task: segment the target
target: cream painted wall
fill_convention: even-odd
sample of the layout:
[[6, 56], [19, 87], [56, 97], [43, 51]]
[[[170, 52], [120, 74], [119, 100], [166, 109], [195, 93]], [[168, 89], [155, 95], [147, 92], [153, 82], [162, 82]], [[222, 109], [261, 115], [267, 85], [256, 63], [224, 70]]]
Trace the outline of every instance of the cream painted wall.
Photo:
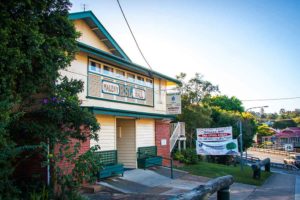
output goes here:
[[136, 122], [136, 148], [140, 147], [151, 146], [155, 146], [155, 120], [153, 119], [137, 119]]
[[78, 39], [78, 41], [79, 41], [86, 44], [102, 50], [106, 52], [111, 53], [106, 45], [101, 41], [99, 39], [97, 36], [84, 21], [85, 20], [75, 20], [73, 22], [77, 31], [78, 31], [82, 34], [81, 35]]
[[90, 142], [90, 146], [93, 146], [98, 144], [100, 147], [101, 148], [100, 151], [112, 150], [116, 150], [116, 119], [114, 116], [104, 115], [96, 115], [96, 118], [99, 123], [101, 128], [99, 132], [98, 130], [98, 135], [99, 141], [91, 140]]
[[[84, 88], [83, 92], [79, 94], [79, 97], [82, 101], [82, 106], [89, 106], [102, 107], [116, 109], [136, 111], [153, 113], [166, 114], [166, 90], [167, 80], [160, 80], [156, 78], [154, 80], [154, 107], [150, 107], [139, 105], [134, 105], [118, 102], [113, 102], [101, 100], [86, 98], [87, 94], [87, 73], [88, 57], [86, 53], [80, 52], [75, 56], [75, 60], [72, 62], [70, 67], [65, 70], [60, 71], [61, 75], [66, 76], [70, 78], [81, 80], [84, 82]], [[76, 29], [82, 33], [81, 37], [78, 40], [87, 44], [103, 50], [108, 52], [108, 49], [90, 29], [86, 23], [82, 20], [77, 20], [73, 22], [75, 23]]]
[[[76, 55], [75, 60], [71, 64], [69, 68], [65, 70], [61, 70], [61, 74], [71, 78], [82, 80], [84, 83], [84, 91], [78, 95], [82, 102], [82, 106], [88, 106], [103, 107], [115, 109], [119, 109], [136, 111], [143, 112], [166, 114], [166, 80], [159, 81], [156, 77], [154, 80], [154, 107], [141, 106], [122, 103], [116, 102], [112, 102], [103, 100], [99, 100], [86, 98], [87, 94], [87, 68], [88, 58], [86, 54], [81, 52]], [[158, 97], [161, 93], [161, 99]], [[161, 84], [161, 87], [158, 86]]]

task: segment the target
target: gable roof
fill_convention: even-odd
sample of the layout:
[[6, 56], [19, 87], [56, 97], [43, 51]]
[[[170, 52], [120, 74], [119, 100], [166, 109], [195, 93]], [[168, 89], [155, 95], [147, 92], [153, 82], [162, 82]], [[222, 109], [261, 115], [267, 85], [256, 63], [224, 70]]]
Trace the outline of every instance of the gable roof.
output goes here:
[[76, 20], [81, 19], [85, 21], [86, 23], [102, 42], [111, 50], [112, 54], [121, 58], [127, 61], [131, 61], [130, 60], [129, 58], [117, 43], [100, 22], [93, 13], [92, 11], [85, 11], [83, 12], [70, 13], [69, 15], [69, 19], [72, 20]]
[[113, 54], [108, 53], [99, 49], [88, 45], [78, 41], [78, 45], [80, 50], [89, 54], [97, 56], [114, 62], [126, 67], [131, 70], [136, 71], [143, 74], [153, 76], [164, 79], [177, 84], [182, 84], [179, 80], [149, 69], [137, 64], [133, 63], [121, 48], [104, 27], [96, 17], [92, 11], [85, 11], [83, 12], [69, 13], [69, 20], [76, 20], [81, 19], [85, 21], [91, 28], [103, 43], [104, 42], [109, 48], [114, 49]]
[[99, 49], [77, 41], [79, 49], [84, 52], [89, 54], [90, 55], [94, 55], [94, 56], [103, 58], [106, 60], [111, 61], [129, 69], [130, 70], [134, 71], [150, 76], [152, 76], [164, 79], [177, 84], [181, 84], [181, 82], [177, 79], [170, 77], [160, 73], [153, 70], [151, 70], [140, 65], [134, 63], [130, 61], [127, 61], [118, 57], [108, 53]]

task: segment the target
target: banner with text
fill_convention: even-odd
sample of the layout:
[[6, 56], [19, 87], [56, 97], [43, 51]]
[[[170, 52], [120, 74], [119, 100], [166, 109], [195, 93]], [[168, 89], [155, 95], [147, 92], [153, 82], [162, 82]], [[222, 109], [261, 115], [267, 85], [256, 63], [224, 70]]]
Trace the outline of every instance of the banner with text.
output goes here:
[[237, 155], [238, 153], [238, 144], [236, 139], [231, 139], [231, 140], [220, 142], [206, 142], [196, 141], [196, 150], [198, 155]]
[[224, 141], [231, 140], [232, 138], [232, 127], [221, 127], [219, 128], [199, 128], [196, 130], [197, 134], [197, 141], [204, 142], [211, 142]]

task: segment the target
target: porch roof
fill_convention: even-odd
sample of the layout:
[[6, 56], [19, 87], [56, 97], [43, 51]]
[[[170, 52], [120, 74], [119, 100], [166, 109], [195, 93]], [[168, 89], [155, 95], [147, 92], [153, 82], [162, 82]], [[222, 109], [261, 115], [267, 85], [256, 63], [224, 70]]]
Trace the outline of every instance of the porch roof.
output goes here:
[[163, 114], [156, 113], [142, 112], [133, 111], [116, 109], [111, 108], [97, 107], [85, 107], [88, 108], [92, 113], [96, 114], [100, 114], [117, 116], [121, 116], [139, 118], [144, 118], [163, 119], [175, 119], [176, 116], [175, 115]]

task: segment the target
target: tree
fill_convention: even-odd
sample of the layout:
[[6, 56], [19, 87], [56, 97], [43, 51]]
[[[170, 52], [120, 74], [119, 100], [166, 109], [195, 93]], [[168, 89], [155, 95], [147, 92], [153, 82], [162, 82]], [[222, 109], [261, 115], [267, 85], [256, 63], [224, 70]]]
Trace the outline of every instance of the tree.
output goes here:
[[191, 78], [189, 81], [185, 82], [186, 75], [185, 73], [181, 73], [181, 74], [177, 76], [177, 79], [181, 81], [182, 85], [178, 88], [181, 93], [181, 94], [186, 95], [191, 104], [197, 104], [206, 97], [210, 96], [211, 94], [219, 92], [218, 86], [213, 85], [212, 83], [203, 79], [203, 76], [198, 73], [195, 74], [195, 77]]
[[233, 128], [233, 138], [237, 138], [240, 134], [239, 125], [240, 120], [242, 123], [243, 138], [244, 148], [247, 148], [251, 146], [253, 141], [253, 138], [256, 132], [256, 121], [253, 115], [249, 113], [245, 112], [241, 113], [236, 111], [230, 111], [224, 110], [218, 107], [212, 107], [212, 127], [219, 127], [232, 126]]
[[[89, 137], [97, 139], [95, 132], [99, 129], [99, 125], [93, 115], [86, 110], [81, 108], [76, 94], [82, 90], [82, 82], [60, 77], [59, 70], [67, 68], [73, 59], [77, 49], [76, 39], [79, 35], [72, 24], [68, 19], [68, 11], [71, 5], [68, 0], [56, 0], [24, 1], [12, 0], [0, 4], [1, 11], [0, 30], [0, 113], [0, 199], [9, 199], [18, 198], [18, 191], [24, 189], [16, 186], [23, 180], [16, 181], [13, 175], [17, 166], [21, 166], [20, 162], [25, 162], [31, 157], [37, 154], [42, 156], [41, 162], [48, 160], [45, 153], [48, 141], [53, 149], [55, 143], [70, 146], [70, 139], [74, 138], [83, 141]], [[88, 135], [83, 133], [82, 127], [89, 130]]]
[[276, 133], [275, 130], [274, 130], [267, 125], [265, 124], [261, 124], [263, 125], [258, 126], [257, 131], [258, 135], [261, 136], [271, 136], [275, 134]]
[[186, 129], [187, 133], [186, 133], [188, 145], [193, 148], [195, 144], [195, 136], [196, 138], [195, 132], [196, 128], [206, 127], [210, 127], [211, 120], [210, 115], [211, 115], [211, 111], [209, 107], [202, 104], [201, 100], [215, 92], [218, 92], [218, 87], [209, 82], [210, 81], [203, 80], [203, 76], [197, 73], [196, 73], [195, 77], [191, 78], [189, 81], [185, 81], [186, 74], [182, 73], [177, 77], [183, 84], [178, 88], [181, 92], [182, 100], [182, 114], [178, 116], [178, 120], [186, 122]]
[[242, 102], [237, 98], [233, 96], [229, 98], [228, 96], [224, 95], [218, 95], [210, 98], [206, 98], [205, 101], [211, 106], [215, 106], [219, 107], [224, 110], [230, 111], [234, 111], [243, 112], [244, 110], [243, 105], [242, 107]]
[[273, 125], [272, 127], [276, 129], [284, 129], [288, 127], [297, 127], [297, 123], [292, 119], [286, 119], [282, 120], [276, 120]]

